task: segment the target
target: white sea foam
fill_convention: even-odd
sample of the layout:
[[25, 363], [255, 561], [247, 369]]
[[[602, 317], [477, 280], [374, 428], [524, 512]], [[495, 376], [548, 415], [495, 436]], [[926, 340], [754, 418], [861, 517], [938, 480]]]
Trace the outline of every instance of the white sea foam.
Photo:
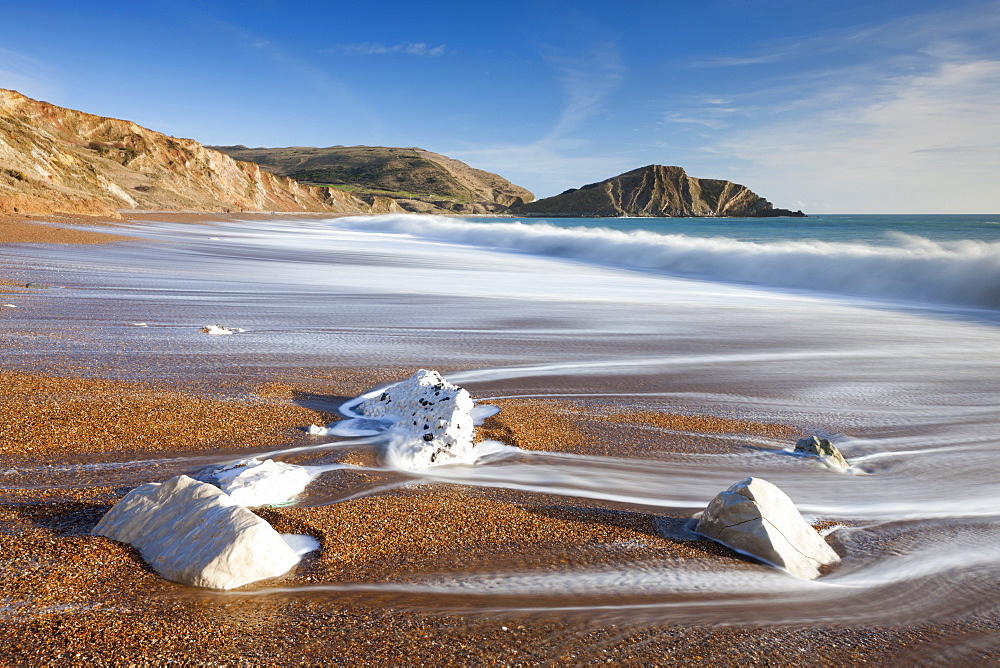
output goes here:
[[479, 222], [462, 219], [408, 214], [341, 218], [328, 223], [334, 228], [409, 236], [413, 238], [523, 252], [699, 278], [892, 299], [912, 300], [1000, 309], [1000, 242], [968, 240], [944, 242], [901, 233], [891, 233], [888, 246], [857, 242], [828, 242], [812, 240], [751, 242], [719, 237], [707, 238], [673, 234], [580, 227], [564, 228], [545, 223], [502, 222]]
[[283, 540], [293, 551], [298, 557], [320, 549], [320, 544], [318, 540], [312, 536], [308, 535], [282, 533], [280, 535]]
[[284, 504], [302, 492], [314, 477], [303, 467], [269, 459], [262, 460], [251, 458], [234, 462], [213, 470], [202, 476], [208, 482], [214, 483], [230, 496], [235, 502], [247, 507]]

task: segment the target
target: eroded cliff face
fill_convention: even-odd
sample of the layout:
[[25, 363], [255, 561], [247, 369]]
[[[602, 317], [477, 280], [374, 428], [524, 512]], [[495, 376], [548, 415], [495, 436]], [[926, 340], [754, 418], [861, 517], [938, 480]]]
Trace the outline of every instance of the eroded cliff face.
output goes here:
[[649, 217], [697, 217], [714, 216], [731, 217], [800, 216], [805, 214], [775, 208], [767, 201], [743, 186], [726, 180], [702, 179], [688, 176], [682, 168], [674, 166], [649, 165], [600, 182], [569, 190], [559, 195], [516, 207], [512, 210], [518, 215], [535, 216], [611, 217], [626, 216]]
[[115, 215], [118, 209], [229, 211], [304, 211], [350, 213], [368, 213], [371, 207], [345, 191], [301, 185], [293, 180], [265, 172], [256, 164], [240, 162], [189, 139], [174, 138], [127, 121], [97, 116], [30, 99], [16, 92], [0, 89], [0, 213], [82, 213]]

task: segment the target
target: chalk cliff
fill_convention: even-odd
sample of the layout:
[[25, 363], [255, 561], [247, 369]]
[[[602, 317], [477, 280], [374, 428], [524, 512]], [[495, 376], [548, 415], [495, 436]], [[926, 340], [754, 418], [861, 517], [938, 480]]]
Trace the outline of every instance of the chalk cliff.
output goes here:
[[802, 212], [774, 208], [770, 203], [744, 186], [723, 180], [694, 178], [687, 175], [682, 167], [651, 165], [636, 169], [603, 181], [568, 190], [562, 194], [511, 208], [513, 213], [524, 216], [614, 217], [625, 216], [648, 217], [703, 217], [707, 216], [744, 217], [805, 216]]
[[93, 115], [30, 99], [16, 92], [0, 89], [0, 213], [76, 213], [114, 215], [118, 209], [198, 210], [205, 211], [302, 211], [360, 213], [375, 210], [402, 211], [392, 200], [376, 197], [367, 203], [342, 190], [301, 185], [294, 180], [266, 172], [257, 164], [241, 162], [192, 140], [171, 137], [128, 121]]

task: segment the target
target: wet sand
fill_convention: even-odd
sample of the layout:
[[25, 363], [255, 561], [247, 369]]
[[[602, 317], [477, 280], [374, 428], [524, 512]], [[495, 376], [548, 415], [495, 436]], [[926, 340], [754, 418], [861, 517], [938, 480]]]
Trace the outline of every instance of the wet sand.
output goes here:
[[[766, 567], [684, 531], [690, 517], [615, 503], [502, 489], [428, 483], [392, 487], [396, 480], [386, 472], [339, 472], [317, 480], [318, 493], [343, 497], [384, 484], [385, 490], [331, 504], [258, 510], [278, 531], [313, 535], [322, 545], [284, 579], [227, 593], [198, 590], [161, 580], [130, 547], [89, 534], [100, 517], [132, 487], [260, 449], [316, 443], [302, 428], [332, 419], [339, 401], [413, 371], [401, 366], [277, 368], [242, 357], [239, 375], [209, 359], [187, 364], [185, 374], [147, 382], [123, 380], [129, 369], [31, 356], [32, 338], [21, 337], [17, 363], [0, 360], [0, 457], [0, 502], [0, 664], [162, 664], [387, 665], [682, 664], [879, 665], [995, 659], [996, 619], [988, 617], [936, 624], [851, 625], [714, 623], [664, 623], [600, 609], [609, 595], [569, 596], [554, 592], [528, 600], [481, 592], [443, 596], [401, 586], [474, 573], [548, 573], [683, 568], [753, 572]], [[527, 450], [624, 457], [656, 457], [668, 453], [740, 453], [745, 447], [739, 438], [788, 443], [805, 425], [684, 410], [654, 400], [511, 398], [490, 401], [502, 409], [479, 432]], [[371, 463], [377, 452], [337, 453], [344, 462]], [[594, 393], [620, 391], [611, 377], [586, 388]], [[139, 463], [95, 474], [89, 463]], [[572, 386], [574, 379], [553, 376], [550, 384]], [[197, 222], [171, 213], [169, 220]]]
[[[482, 607], [501, 600], [471, 596], [433, 602], [418, 594], [371, 591], [322, 592], [324, 585], [416, 582], [425, 577], [479, 572], [581, 570], [652, 564], [757, 569], [761, 566], [709, 541], [665, 538], [664, 529], [682, 527], [687, 518], [656, 515], [600, 503], [524, 493], [428, 484], [411, 486], [332, 505], [258, 510], [280, 532], [310, 534], [323, 545], [280, 583], [258, 583], [232, 594], [196, 590], [159, 579], [132, 548], [88, 533], [101, 516], [132, 486], [169, 473], [134, 470], [114, 487], [68, 485], [63, 471], [43, 472], [68, 456], [87, 453], [89, 461], [211, 450], [216, 457], [251, 447], [304, 442], [301, 427], [329, 419], [331, 414], [301, 406], [319, 399], [283, 383], [227, 388], [228, 398], [205, 399], [197, 382], [191, 392], [142, 384], [5, 372], [0, 387], [0, 408], [8, 420], [1, 443], [5, 469], [24, 470], [36, 489], [0, 491], [0, 534], [3, 538], [0, 659], [15, 664], [49, 662], [73, 664], [178, 661], [295, 664], [383, 664], [688, 663], [726, 664], [765, 661], [790, 665], [888, 663], [918, 656], [921, 644], [939, 641], [949, 628], [727, 628], [644, 624], [598, 615], [576, 616], [544, 611], [558, 596], [520, 614], [491, 614]], [[508, 400], [484, 435], [511, 434], [523, 447], [552, 442], [566, 449], [587, 451], [576, 402]], [[707, 416], [633, 413], [610, 406], [612, 420], [638, 430], [668, 424], [679, 433], [727, 433], [736, 427], [782, 432], [786, 427], [717, 421]], [[252, 595], [273, 586], [307, 587], [293, 594]], [[359, 380], [347, 369], [343, 394], [355, 393]], [[326, 483], [348, 488], [359, 483], [346, 476]], [[618, 442], [626, 451], [635, 444], [624, 438]]]
[[0, 215], [0, 245], [7, 243], [51, 243], [74, 244], [101, 244], [121, 240], [122, 236], [87, 230], [74, 229], [66, 225], [84, 225], [90, 227], [95, 225], [110, 224], [100, 217], [63, 215], [41, 216]]
[[[166, 212], [124, 212], [119, 219], [112, 220], [107, 217], [69, 214], [34, 215], [0, 214], [0, 245], [12, 243], [105, 244], [134, 238], [127, 235], [112, 232], [113, 228], [123, 225], [140, 224], [145, 221], [160, 221], [193, 224], [217, 221], [231, 221], [281, 218], [290, 219], [329, 219], [339, 214], [250, 212], [234, 213]], [[90, 229], [77, 229], [77, 226], [91, 228], [104, 226], [110, 229], [106, 233]]]

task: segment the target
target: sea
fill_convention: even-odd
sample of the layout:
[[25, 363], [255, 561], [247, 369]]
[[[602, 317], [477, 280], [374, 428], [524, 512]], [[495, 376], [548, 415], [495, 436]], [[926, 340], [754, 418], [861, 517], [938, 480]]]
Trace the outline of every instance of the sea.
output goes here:
[[[674, 518], [694, 517], [716, 493], [749, 476], [764, 477], [787, 493], [807, 519], [822, 521], [843, 562], [815, 581], [800, 580], [772, 567], [733, 570], [626, 560], [609, 569], [493, 569], [427, 580], [371, 583], [370, 590], [399, 604], [444, 609], [468, 593], [495, 613], [513, 609], [645, 623], [826, 626], [979, 625], [979, 635], [941, 635], [937, 659], [958, 662], [1000, 642], [1000, 215], [835, 215], [766, 219], [534, 219], [392, 215], [301, 219], [277, 214], [270, 218], [193, 225], [150, 220], [122, 228], [133, 240], [94, 246], [20, 245], [3, 247], [2, 265], [9, 275], [62, 288], [37, 292], [16, 318], [6, 317], [5, 366], [99, 364], [100, 372], [129, 378], [186, 377], [241, 378], [278, 371], [349, 367], [439, 368], [481, 402], [508, 397], [548, 398], [782, 423], [835, 442], [852, 466], [842, 473], [790, 454], [795, 443], [745, 435], [718, 453], [651, 450], [645, 457], [533, 452], [489, 458], [478, 464], [402, 473], [404, 484], [431, 482], [536, 493], [565, 498], [570, 505], [610, 504]], [[163, 457], [145, 468], [161, 477], [195, 465]], [[121, 484], [113, 465], [80, 478], [80, 484]], [[211, 323], [246, 330], [230, 336], [207, 336], [198, 330]], [[302, 594], [337, 596], [336, 587], [313, 591], [305, 586]], [[135, 462], [121, 462], [121, 476], [134, 474]], [[0, 474], [0, 486], [16, 486], [18, 478]], [[309, 504], [339, 502], [316, 496]]]
[[[436, 241], [447, 241], [511, 252], [526, 253], [689, 278], [884, 299], [1000, 309], [1000, 268], [997, 258], [1000, 247], [1000, 215], [819, 215], [804, 218], [563, 218], [512, 221], [508, 218], [461, 220], [446, 218], [416, 221], [409, 218], [388, 217], [356, 223], [364, 229]], [[354, 224], [346, 221], [337, 225], [349, 228]]]

